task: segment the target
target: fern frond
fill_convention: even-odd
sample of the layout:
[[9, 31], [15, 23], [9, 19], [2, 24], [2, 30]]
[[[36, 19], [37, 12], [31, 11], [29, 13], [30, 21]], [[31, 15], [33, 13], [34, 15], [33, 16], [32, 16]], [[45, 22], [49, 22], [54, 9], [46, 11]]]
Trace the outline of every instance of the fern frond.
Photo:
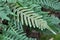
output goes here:
[[[4, 40], [36, 40], [36, 38], [31, 38], [27, 37], [25, 31], [24, 33], [23, 29], [18, 29], [18, 27], [14, 26], [10, 27], [8, 29], [6, 28], [4, 28], [4, 32], [5, 32], [3, 36], [4, 38]], [[11, 25], [10, 24], [10, 26], [11, 26]]]
[[0, 2], [4, 2], [11, 3], [16, 3], [18, 1], [16, 0], [0, 0]]
[[51, 10], [51, 9], [54, 10], [60, 10], [60, 6], [59, 8], [60, 4], [60, 2], [58, 2], [58, 0], [41, 0], [40, 3], [41, 1], [41, 6], [42, 6]]
[[[58, 2], [58, 0], [0, 0], [0, 18], [2, 18], [2, 19], [10, 20], [10, 22], [8, 26], [6, 24], [5, 26], [3, 24], [1, 25], [0, 23], [0, 26], [2, 26], [3, 25], [3, 28], [4, 30], [3, 30], [4, 35], [3, 36], [4, 37], [4, 40], [38, 40], [36, 38], [30, 38], [30, 37], [27, 37], [26, 33], [24, 32], [23, 27], [21, 26], [25, 25], [28, 26], [32, 28], [33, 27], [33, 28], [38, 28], [38, 29], [41, 29], [42, 31], [46, 29], [47, 29], [52, 32], [52, 33], [56, 35], [56, 32], [53, 31], [54, 30], [52, 25], [52, 29], [51, 29], [49, 24], [52, 24], [53, 25], [54, 24], [54, 25], [60, 23], [60, 20], [54, 16], [52, 17], [52, 16], [49, 17], [48, 12], [43, 12], [43, 11], [41, 11], [41, 9], [42, 7], [49, 8], [54, 10], [60, 10], [60, 7], [57, 7], [60, 6], [60, 2]], [[10, 20], [10, 18], [8, 16], [11, 16], [9, 14], [12, 14], [13, 15], [13, 18], [11, 17], [12, 19]], [[59, 30], [59, 28], [57, 28], [54, 26], [57, 30]], [[19, 5], [18, 3], [20, 3]], [[12, 22], [12, 24], [10, 24]], [[22, 24], [20, 25], [20, 23]], [[18, 2], [18, 1], [20, 1]], [[15, 15], [17, 15], [15, 16]], [[49, 18], [51, 18], [49, 19]], [[33, 11], [34, 10], [34, 11]], [[58, 21], [58, 22], [57, 21]], [[6, 27], [5, 27], [6, 26]], [[52, 29], [53, 29], [53, 30]]]
[[17, 5], [12, 4], [11, 7], [12, 10], [16, 10], [13, 12], [17, 12], [17, 14], [18, 14], [22, 17], [20, 19], [22, 20], [20, 20], [22, 23], [23, 26], [24, 24], [28, 26], [28, 24], [31, 28], [33, 25], [34, 29], [36, 27], [42, 30], [46, 28], [55, 34], [56, 34], [48, 25], [46, 21], [40, 18], [42, 18], [42, 15], [37, 15], [39, 14], [34, 13], [34, 11], [32, 11], [26, 7], [20, 7]]
[[[33, 8], [35, 6], [36, 7], [36, 5], [39, 5], [39, 8], [41, 6], [50, 9], [51, 10], [59, 11], [60, 10], [60, 7], [59, 6], [60, 6], [60, 2], [58, 2], [59, 0], [31, 0], [28, 2], [28, 0], [25, 1], [23, 0], [23, 1], [20, 1], [18, 0], [19, 3], [22, 3], [23, 6], [25, 6], [25, 7], [28, 6], [28, 7], [31, 6], [32, 4], [35, 4], [35, 5], [33, 5]], [[23, 4], [26, 4], [26, 5], [23, 5]], [[29, 6], [28, 5], [29, 5]]]
[[[14, 15], [11, 11], [7, 3], [3, 3], [1, 4], [0, 5], [0, 18], [3, 19], [10, 20], [10, 18], [8, 16], [9, 14]], [[3, 6], [3, 7], [2, 8], [2, 6]]]

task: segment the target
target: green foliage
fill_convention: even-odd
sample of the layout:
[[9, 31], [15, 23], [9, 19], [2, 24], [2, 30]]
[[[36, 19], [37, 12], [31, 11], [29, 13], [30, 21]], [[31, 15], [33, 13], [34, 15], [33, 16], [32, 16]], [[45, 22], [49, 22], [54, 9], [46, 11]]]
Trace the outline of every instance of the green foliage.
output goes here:
[[[11, 20], [7, 22], [10, 24], [8, 25], [6, 25], [0, 24], [1, 27], [3, 27], [3, 37], [4, 39], [2, 40], [36, 40], [36, 38], [30, 38], [26, 36], [26, 34], [23, 29], [22, 25], [24, 25], [28, 26], [28, 24], [30, 28], [31, 27], [32, 29], [32, 27], [36, 29], [38, 28], [40, 30], [44, 32], [44, 34], [48, 32], [49, 35], [49, 33], [53, 32], [52, 33], [56, 35], [56, 34], [60, 32], [59, 26], [54, 26], [57, 25], [60, 23], [60, 19], [59, 19], [56, 17], [52, 15], [51, 16], [47, 14], [49, 14], [49, 12], [44, 12], [40, 9], [43, 7], [54, 10], [60, 10], [60, 7], [58, 7], [60, 4], [58, 1], [59, 0], [0, 0], [0, 18], [8, 20]], [[48, 31], [47, 32], [44, 30], [48, 29]], [[51, 31], [51, 32], [50, 32], [50, 31]]]
[[40, 1], [42, 6], [46, 6], [44, 7], [47, 8], [55, 10], [60, 10], [60, 6], [59, 8], [60, 4], [60, 2], [57, 2], [60, 0], [42, 0]]
[[[52, 9], [53, 10], [53, 7], [47, 6], [51, 4], [52, 5], [51, 3], [58, 1], [58, 0], [51, 0], [51, 1], [50, 0], [36, 0], [36, 1], [35, 0], [32, 1], [32, 0], [29, 1], [28, 3], [28, 0], [25, 1], [22, 0], [22, 1], [18, 2], [25, 7], [29, 7], [30, 9], [33, 10], [36, 14], [41, 15], [43, 16], [42, 19], [46, 20], [49, 26], [52, 26], [53, 27], [53, 26], [55, 27], [54, 25], [58, 25], [60, 23], [60, 20], [56, 17], [55, 16], [50, 16], [50, 15], [48, 15], [49, 12], [43, 12], [43, 11], [41, 11], [41, 9], [42, 7], [45, 7], [49, 9]], [[47, 1], [48, 3], [45, 2]], [[26, 4], [25, 6], [24, 4]], [[21, 3], [22, 3], [22, 4]], [[42, 3], [43, 3], [43, 4]], [[45, 4], [46, 3], [46, 4]], [[55, 5], [55, 4], [54, 5]], [[58, 6], [57, 6], [58, 7]], [[55, 9], [54, 9], [55, 10]], [[57, 9], [56, 10], [57, 10]], [[59, 31], [59, 30], [58, 31]]]
[[[0, 18], [4, 19], [11, 20], [6, 16], [10, 13], [8, 13], [10, 10], [9, 10], [9, 7], [6, 4], [5, 5], [2, 3], [2, 4], [0, 4], [1, 6], [0, 6]], [[3, 5], [4, 5], [4, 6]], [[3, 7], [2, 7], [3, 6]]]
[[0, 2], [5, 2], [12, 3], [16, 3], [18, 1], [16, 0], [0, 0]]
[[0, 40], [3, 40], [4, 37], [0, 34]]
[[0, 6], [0, 18], [8, 20], [10, 20], [8, 16], [9, 14], [14, 15], [11, 11], [8, 5], [9, 4], [1, 3]]
[[[10, 24], [10, 26], [9, 27], [5, 25], [5, 26], [3, 27], [3, 40], [28, 40], [29, 39], [29, 40], [36, 40], [36, 38], [30, 38], [26, 36], [26, 34], [22, 28], [19, 28], [17, 27], [15, 25], [13, 26]], [[11, 22], [10, 22], [11, 23]], [[20, 26], [19, 27], [20, 27]]]
[[60, 37], [59, 39], [60, 35], [60, 34], [57, 34], [54, 38], [54, 40], [60, 40]]
[[[20, 15], [21, 16], [21, 21], [23, 26], [24, 25], [24, 23], [28, 26], [29, 25], [31, 27], [33, 26], [34, 28], [36, 27], [42, 30], [47, 28], [49, 30], [55, 34], [57, 34], [48, 25], [46, 21], [42, 19], [42, 15], [40, 16], [38, 14], [34, 13], [34, 11], [31, 11], [30, 9], [27, 8], [20, 7], [16, 5], [13, 5], [13, 4], [11, 6], [13, 11], [15, 9], [14, 13], [17, 12], [17, 16], [19, 16]], [[19, 17], [18, 17], [18, 22], [19, 22]], [[19, 11], [19, 10], [21, 10]], [[23, 21], [23, 20], [25, 20]], [[17, 8], [17, 9], [16, 9]], [[22, 10], [21, 9], [22, 9]], [[17, 10], [18, 10], [18, 11]], [[24, 18], [24, 19], [23, 18]], [[36, 26], [35, 26], [36, 25]]]

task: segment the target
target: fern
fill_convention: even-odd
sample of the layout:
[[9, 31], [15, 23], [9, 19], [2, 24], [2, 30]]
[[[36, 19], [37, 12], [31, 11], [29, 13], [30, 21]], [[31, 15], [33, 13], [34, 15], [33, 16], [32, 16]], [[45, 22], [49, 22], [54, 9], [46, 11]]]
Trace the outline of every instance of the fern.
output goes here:
[[[3, 40], [38, 40], [36, 38], [30, 38], [26, 36], [26, 33], [24, 32], [23, 27], [21, 26], [25, 25], [28, 26], [32, 28], [33, 27], [33, 28], [38, 28], [39, 30], [42, 30], [44, 32], [44, 30], [48, 29], [50, 31], [54, 34], [56, 35], [56, 32], [55, 32], [57, 30], [60, 31], [58, 27], [56, 27], [55, 25], [58, 25], [58, 23], [60, 23], [60, 20], [58, 18], [54, 16], [50, 16], [50, 15], [48, 15], [49, 12], [43, 12], [43, 11], [41, 11], [41, 9], [42, 7], [49, 8], [53, 10], [60, 10], [60, 7], [58, 7], [60, 4], [59, 4], [58, 0], [0, 0], [0, 2], [1, 4], [0, 4], [0, 11], [1, 13], [0, 13], [0, 18], [2, 18], [2, 19], [11, 20], [8, 22], [9, 24], [7, 25], [0, 24], [1, 27], [3, 27], [4, 30], [3, 30], [3, 37], [4, 39]], [[55, 27], [53, 28], [53, 27]], [[57, 6], [56, 6], [57, 5]], [[58, 8], [57, 7], [58, 7]], [[54, 31], [53, 31], [54, 30]]]
[[18, 1], [16, 0], [0, 0], [0, 2], [4, 2], [11, 3], [16, 3]]
[[[13, 25], [10, 25], [10, 28], [9, 26], [7, 30], [6, 25], [5, 27], [3, 33], [4, 31], [4, 36], [3, 34], [4, 40], [29, 40], [27, 39], [32, 40], [36, 40], [36, 38], [31, 38], [27, 37], [25, 31], [24, 33], [23, 29], [17, 29], [19, 28], [15, 26], [11, 27]], [[19, 27], [20, 27], [20, 26], [19, 25]]]
[[[29, 9], [25, 8], [22, 8], [21, 6], [21, 8], [18, 6], [12, 4], [11, 6], [13, 11], [15, 9], [14, 13], [15, 12], [17, 12], [17, 14], [21, 15], [21, 21], [23, 26], [24, 24], [25, 23], [28, 27], [28, 24], [31, 28], [33, 25], [34, 29], [36, 27], [42, 30], [46, 28], [55, 34], [57, 33], [53, 32], [54, 31], [50, 28], [45, 20], [41, 19], [43, 17], [41, 16], [40, 16]], [[32, 14], [31, 15], [31, 13], [32, 13]], [[23, 20], [23, 18], [24, 18], [24, 19]], [[32, 23], [32, 24], [31, 25], [31, 23]], [[36, 26], [35, 27], [35, 25], [36, 25]]]
[[59, 0], [42, 0], [40, 1], [42, 6], [46, 6], [44, 7], [47, 8], [54, 10], [60, 10], [60, 6], [59, 8], [60, 4], [58, 1]]
[[[53, 4], [53, 2], [57, 2], [58, 3], [58, 0], [52, 0], [50, 1], [50, 0], [34, 0], [32, 1], [32, 0], [30, 0], [29, 3], [28, 0], [25, 1], [18, 1], [21, 5], [25, 6], [25, 7], [28, 7], [36, 13], [43, 16], [42, 18], [45, 19], [48, 22], [48, 25], [52, 25], [52, 26], [57, 24], [58, 25], [60, 23], [60, 20], [56, 17], [55, 16], [54, 17], [47, 14], [49, 14], [49, 12], [43, 12], [43, 11], [41, 11], [41, 9], [43, 7], [47, 8], [47, 9], [52, 9], [53, 10], [53, 6], [50, 7], [50, 6], [48, 6], [48, 5], [52, 5]], [[48, 1], [48, 3], [45, 2]], [[23, 4], [26, 4], [26, 5], [23, 5]], [[54, 20], [56, 21], [54, 22]], [[44, 3], [42, 4], [42, 3]], [[49, 4], [49, 3], [51, 3]], [[22, 4], [21, 4], [22, 3]], [[47, 4], [48, 4], [48, 5]], [[55, 5], [55, 4], [54, 4]], [[58, 7], [58, 6], [57, 6]], [[55, 9], [54, 10], [55, 10]], [[54, 27], [55, 27], [55, 26]]]
[[8, 16], [9, 14], [14, 15], [16, 15], [12, 13], [8, 5], [8, 4], [3, 3], [1, 4], [0, 5], [0, 18], [8, 20], [10, 20], [10, 18]]

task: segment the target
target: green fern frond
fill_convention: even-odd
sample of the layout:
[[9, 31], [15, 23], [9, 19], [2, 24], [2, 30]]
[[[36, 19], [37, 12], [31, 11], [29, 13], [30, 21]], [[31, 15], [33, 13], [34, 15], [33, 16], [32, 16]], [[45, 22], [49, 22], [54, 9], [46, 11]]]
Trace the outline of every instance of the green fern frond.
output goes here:
[[0, 0], [0, 2], [4, 2], [11, 3], [16, 3], [18, 1], [16, 0]]
[[40, 3], [41, 1], [41, 6], [42, 6], [49, 9], [56, 10], [60, 10], [60, 6], [59, 8], [60, 4], [60, 2], [57, 1], [59, 0], [41, 0]]
[[[18, 27], [14, 26], [10, 27], [8, 27], [8, 30], [5, 26], [3, 33], [4, 31], [4, 36], [3, 34], [4, 40], [36, 40], [36, 38], [31, 38], [27, 37], [25, 31], [24, 33], [23, 29], [18, 29]], [[11, 25], [10, 24], [10, 26], [11, 26]], [[19, 27], [20, 27], [20, 26], [19, 25]]]
[[55, 34], [56, 34], [48, 25], [46, 21], [40, 18], [42, 18], [42, 14], [41, 16], [35, 13], [33, 12], [35, 11], [32, 11], [29, 9], [25, 7], [24, 9], [24, 7], [20, 7], [17, 5], [12, 4], [11, 7], [12, 11], [13, 9], [15, 13], [16, 11], [17, 13], [18, 14], [22, 17], [20, 19], [22, 20], [20, 20], [22, 23], [23, 26], [24, 24], [28, 26], [28, 24], [31, 28], [33, 25], [34, 29], [36, 27], [42, 30], [46, 28]]
[[[56, 35], [56, 32], [53, 31], [54, 29], [52, 25], [55, 25], [57, 24], [60, 23], [60, 20], [57, 17], [54, 16], [50, 16], [48, 15], [49, 12], [43, 12], [43, 11], [41, 11], [41, 9], [42, 7], [49, 8], [49, 9], [53, 9], [53, 10], [60, 10], [60, 7], [57, 6], [60, 6], [60, 2], [58, 2], [58, 0], [0, 0], [0, 2], [1, 4], [0, 4], [0, 18], [2, 18], [2, 19], [10, 20], [10, 22], [8, 26], [6, 25], [4, 26], [4, 25], [2, 25], [0, 24], [0, 26], [3, 26], [4, 30], [3, 30], [3, 37], [4, 37], [4, 40], [38, 40], [36, 38], [31, 38], [26, 36], [26, 33], [24, 32], [23, 27], [21, 26], [25, 25], [28, 26], [32, 28], [33, 27], [33, 28], [38, 28], [38, 29], [41, 29], [43, 32], [45, 29], [47, 29], [52, 32], [52, 33]], [[13, 17], [11, 17], [11, 19], [8, 17], [8, 14], [10, 16], [11, 13], [13, 15]], [[57, 30], [60, 30], [54, 26]], [[10, 24], [12, 22], [12, 24]], [[20, 25], [20, 23], [22, 24]], [[7, 26], [5, 27], [5, 26]], [[52, 26], [52, 27], [51, 27]], [[50, 27], [51, 27], [51, 28]], [[53, 29], [53, 30], [52, 29]]]
[[[16, 15], [12, 13], [7, 3], [3, 3], [1, 4], [0, 5], [0, 18], [8, 20], [10, 20], [10, 18], [8, 16], [9, 14], [14, 15]], [[3, 6], [3, 7], [2, 8], [2, 6]]]
[[[18, 0], [18, 1], [20, 4], [23, 3], [21, 4], [26, 7], [27, 6], [28, 6], [28, 7], [32, 5], [32, 4], [36, 4], [32, 6], [34, 6], [38, 5], [49, 9], [56, 10], [60, 10], [60, 6], [59, 8], [60, 4], [60, 2], [57, 2], [60, 0], [33, 0], [27, 1], [29, 0], [23, 1], [25, 0], [22, 1]], [[23, 5], [23, 4], [27, 4], [25, 5]]]

